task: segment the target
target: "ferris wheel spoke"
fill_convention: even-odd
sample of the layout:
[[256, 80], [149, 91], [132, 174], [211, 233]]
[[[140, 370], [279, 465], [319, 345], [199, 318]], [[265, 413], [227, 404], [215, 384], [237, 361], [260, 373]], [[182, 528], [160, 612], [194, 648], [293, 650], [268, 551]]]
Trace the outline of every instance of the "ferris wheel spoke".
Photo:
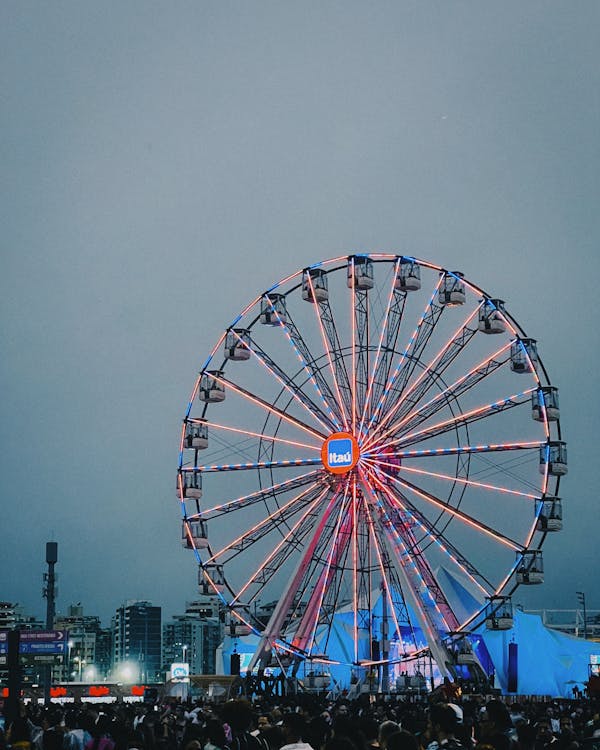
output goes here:
[[[279, 382], [287, 392], [291, 394], [292, 398], [303, 407], [314, 420], [327, 432], [332, 431], [332, 424], [335, 424], [335, 416], [330, 410], [330, 415], [327, 414], [308, 397], [304, 392], [301, 386], [293, 381], [287, 374], [260, 346], [250, 335], [248, 349], [258, 361], [273, 378]], [[234, 333], [240, 343], [245, 344], [244, 339], [234, 331]]]
[[[401, 420], [403, 416], [415, 406], [434, 385], [439, 384], [441, 376], [445, 371], [459, 355], [478, 332], [477, 321], [479, 306], [471, 312], [463, 323], [450, 337], [429, 362], [415, 380], [401, 394], [392, 408], [385, 415], [378, 425], [374, 435], [381, 433], [385, 425], [396, 417]], [[472, 325], [474, 319], [476, 319], [475, 325]]]
[[404, 479], [390, 475], [389, 479], [397, 486], [413, 493], [430, 504], [446, 512], [465, 523], [466, 525], [483, 534], [493, 539], [503, 545], [517, 551], [522, 549], [522, 545], [483, 522], [464, 512], [452, 507], [447, 503], [431, 493], [419, 488], [418, 486]]
[[241, 599], [245, 593], [253, 584], [258, 585], [261, 591], [271, 579], [280, 569], [283, 564], [299, 546], [315, 525], [318, 519], [318, 508], [329, 491], [329, 487], [325, 487], [310, 504], [307, 509], [263, 560], [241, 587], [230, 603], [232, 605]]
[[[348, 375], [334, 318], [328, 299], [313, 302], [325, 353], [328, 359], [331, 374], [344, 427], [347, 431], [352, 411], [352, 395], [350, 379]], [[317, 300], [312, 279], [309, 274], [308, 279], [312, 300]]]
[[398, 639], [402, 641], [402, 631], [399, 625], [400, 620], [406, 623], [414, 649], [419, 648], [414, 623], [404, 593], [404, 588], [397, 570], [393, 563], [394, 555], [384, 531], [379, 522], [372, 519], [374, 536], [382, 559], [386, 577], [386, 586], [391, 609], [395, 614], [395, 622], [397, 629]]
[[[284, 629], [285, 622], [291, 619], [291, 615], [302, 599], [302, 583], [307, 577], [307, 573], [319, 557], [319, 550], [327, 543], [331, 536], [328, 531], [340, 492], [336, 491], [331, 497], [320, 520], [316, 531], [309, 539], [284, 592], [279, 599], [264, 631], [260, 642], [250, 663], [250, 670], [259, 663], [266, 667], [273, 646], [279, 638]], [[294, 652], [298, 653], [298, 648], [294, 646]]]
[[444, 455], [473, 454], [503, 451], [526, 450], [538, 450], [541, 446], [546, 444], [546, 441], [528, 441], [522, 442], [491, 444], [472, 445], [438, 448], [415, 450], [390, 450], [386, 447], [381, 453], [373, 452], [365, 455], [363, 460], [368, 460], [374, 463], [380, 460], [384, 460], [391, 456], [396, 459], [434, 457]]
[[337, 403], [335, 397], [314, 358], [288, 310], [284, 321], [273, 305], [272, 300], [266, 295], [268, 301], [278, 321], [279, 325], [308, 378], [315, 390], [326, 412], [338, 430], [342, 429], [343, 413]]
[[[486, 490], [492, 492], [524, 497], [530, 499], [539, 499], [539, 493], [525, 492], [511, 489], [507, 487], [499, 486], [473, 480], [454, 475], [450, 475], [428, 471], [403, 464], [399, 471], [438, 479], [452, 483], [457, 483]], [[394, 470], [398, 471], [398, 465], [389, 462], [389, 457], [381, 457], [376, 462], [378, 466], [387, 471]]]
[[[349, 543], [348, 518], [347, 511], [350, 504], [349, 484], [346, 484], [333, 532], [329, 538], [331, 542], [325, 558], [325, 563], [313, 568], [312, 575], [308, 576], [302, 588], [306, 592], [312, 579], [317, 577], [307, 602], [304, 614], [297, 631], [295, 642], [299, 642], [307, 653], [312, 653], [317, 647], [317, 633], [320, 620], [323, 616], [332, 618], [335, 611], [335, 605], [325, 603], [326, 595], [336, 591], [339, 587], [336, 583], [336, 574], [341, 564]], [[326, 643], [321, 651], [326, 654]]]
[[[327, 653], [334, 624], [335, 615], [343, 603], [342, 595], [345, 579], [349, 564], [348, 559], [351, 555], [351, 518], [346, 518], [340, 534], [341, 540], [344, 546], [340, 548], [340, 562], [332, 568], [331, 573], [330, 585], [327, 587], [321, 611], [316, 613], [315, 624], [324, 629], [324, 637], [318, 645], [319, 650]], [[348, 663], [354, 663], [354, 637], [351, 641], [352, 653], [349, 653], [343, 644], [345, 658]], [[311, 648], [316, 647], [316, 640]]]
[[205, 565], [217, 562], [223, 564], [228, 562], [250, 547], [263, 539], [281, 524], [285, 524], [289, 519], [294, 517], [304, 506], [306, 502], [310, 502], [319, 489], [318, 484], [313, 484], [275, 510], [242, 534], [213, 554], [204, 562]]
[[420, 353], [429, 339], [437, 321], [444, 309], [434, 301], [439, 292], [443, 277], [440, 276], [422, 315], [405, 348], [401, 354], [400, 358], [391, 376], [388, 380], [367, 425], [366, 433], [369, 434], [381, 411], [386, 412], [389, 407], [389, 402], [392, 397], [395, 399], [399, 398], [407, 378], [406, 373], [411, 374]]
[[372, 438], [372, 442], [376, 440], [380, 442], [391, 434], [397, 433], [402, 428], [406, 431], [411, 429], [437, 413], [446, 407], [450, 400], [455, 401], [464, 393], [472, 388], [495, 372], [509, 361], [509, 355], [502, 357], [510, 348], [510, 342], [469, 370], [470, 371], [450, 385], [446, 386], [429, 401], [414, 409], [432, 385], [440, 384], [438, 372], [427, 371], [427, 378], [422, 382], [423, 388], [411, 395], [409, 390], [405, 395], [406, 405], [403, 404], [397, 416], [401, 419], [384, 430], [380, 431]]
[[299, 442], [282, 438], [272, 435], [267, 435], [263, 433], [254, 432], [247, 429], [238, 428], [222, 424], [212, 421], [205, 420], [189, 419], [189, 423], [198, 423], [202, 422], [212, 429], [227, 431], [243, 435], [257, 438], [261, 440], [303, 448], [320, 451], [320, 446], [318, 445]]
[[320, 457], [319, 458], [303, 459], [288, 459], [276, 461], [251, 462], [235, 464], [209, 464], [201, 465], [191, 468], [183, 468], [181, 472], [199, 472], [206, 473], [221, 472], [248, 471], [260, 469], [285, 469], [303, 466], [322, 466], [322, 461]]
[[389, 489], [382, 485], [383, 492], [377, 499], [380, 508], [383, 512], [384, 528], [394, 536], [402, 540], [402, 545], [407, 557], [404, 566], [408, 574], [407, 579], [410, 583], [413, 591], [418, 599], [424, 582], [427, 590], [429, 599], [433, 604], [433, 608], [441, 620], [434, 624], [433, 620], [428, 616], [429, 621], [440, 632], [457, 629], [458, 621], [443, 591], [437, 582], [429, 563], [422, 550], [409, 523], [406, 522], [406, 518], [399, 514], [397, 505], [390, 503], [390, 496]]
[[320, 473], [319, 471], [311, 471], [309, 473], [280, 482], [256, 491], [228, 501], [224, 503], [207, 508], [200, 513], [188, 516], [191, 521], [198, 517], [206, 520], [218, 518], [223, 515], [236, 511], [242, 508], [246, 508], [257, 503], [272, 499], [276, 499], [278, 495], [303, 487], [308, 484], [313, 484]]
[[289, 424], [319, 439], [324, 439], [325, 435], [314, 429], [300, 420], [290, 415], [247, 390], [228, 379], [217, 374], [213, 374], [214, 380], [221, 383], [245, 399], [261, 407], [271, 414], [278, 417]]
[[406, 291], [396, 289], [396, 279], [398, 275], [400, 264], [400, 257], [396, 261], [380, 334], [371, 374], [369, 378], [365, 402], [358, 431], [359, 440], [362, 436], [365, 419], [371, 415], [370, 411], [371, 403], [378, 401], [389, 376], [398, 337], [407, 295]]
[[530, 388], [525, 391], [476, 408], [452, 418], [447, 419], [435, 424], [411, 433], [407, 433], [386, 442], [387, 446], [396, 446], [403, 448], [433, 437], [453, 431], [458, 427], [488, 418], [501, 412], [529, 403], [531, 394], [536, 388]]
[[[380, 523], [389, 541], [390, 547], [398, 564], [398, 569], [406, 583], [406, 588], [410, 595], [416, 616], [426, 638], [430, 650], [438, 664], [445, 664], [446, 653], [443, 641], [446, 634], [457, 629], [458, 623], [453, 611], [435, 579], [426, 560], [419, 551], [410, 530], [403, 526], [403, 533], [399, 534], [388, 513], [385, 503], [374, 497], [381, 512]], [[404, 542], [404, 537], [409, 540], [410, 550]]]
[[[381, 586], [385, 597], [390, 609], [395, 627], [399, 637], [402, 634], [397, 615], [397, 611], [390, 588], [391, 582], [390, 570], [391, 566], [386, 551], [380, 543], [376, 533], [369, 506], [363, 496], [364, 510], [364, 515], [367, 520], [368, 528], [372, 542], [372, 546], [375, 552], [381, 577]], [[405, 620], [409, 620], [408, 614], [408, 610], [402, 599], [403, 608], [403, 612], [405, 616]], [[398, 592], [401, 594], [401, 587]], [[384, 639], [386, 634], [384, 631]]]
[[[444, 534], [408, 499], [406, 495], [395, 488], [389, 487], [389, 475], [378, 468], [367, 470], [373, 482], [387, 497], [392, 508], [406, 515], [409, 523], [414, 523], [426, 534], [460, 571], [468, 577], [471, 581], [485, 596], [489, 596], [494, 590], [494, 586], [477, 568], [472, 562], [468, 560]], [[481, 580], [485, 583], [485, 587], [481, 584]]]
[[366, 290], [354, 289], [353, 294], [353, 328], [352, 332], [353, 338], [352, 347], [353, 361], [352, 365], [353, 377], [352, 389], [353, 395], [353, 413], [352, 432], [356, 434], [358, 420], [364, 419], [369, 376], [369, 352], [370, 348], [369, 339], [369, 313], [368, 294]]

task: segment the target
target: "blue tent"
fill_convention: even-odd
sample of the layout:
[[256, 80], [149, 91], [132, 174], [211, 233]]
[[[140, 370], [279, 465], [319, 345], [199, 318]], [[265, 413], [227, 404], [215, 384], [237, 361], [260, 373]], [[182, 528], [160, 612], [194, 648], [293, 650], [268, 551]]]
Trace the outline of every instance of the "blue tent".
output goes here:
[[554, 697], [573, 697], [572, 689], [577, 685], [581, 688], [587, 680], [591, 654], [600, 654], [600, 644], [571, 636], [544, 626], [539, 615], [526, 614], [517, 610], [514, 614], [514, 628], [504, 631], [483, 630], [481, 634], [494, 664], [497, 684], [504, 693], [508, 693], [509, 664], [508, 659], [509, 644], [515, 643], [517, 656], [517, 693], [524, 695], [548, 695]]
[[[491, 668], [490, 659], [495, 673], [496, 685], [505, 693], [509, 693], [509, 675], [516, 680], [516, 693], [523, 695], [548, 695], [554, 697], [572, 697], [576, 684], [581, 688], [587, 680], [591, 654], [600, 655], [600, 644], [574, 637], [543, 626], [540, 616], [525, 614], [517, 610], [514, 614], [514, 627], [505, 631], [492, 631], [483, 627], [470, 638], [481, 663], [488, 672]], [[354, 654], [350, 652], [353, 641], [354, 615], [351, 605], [347, 603], [336, 614], [326, 642], [326, 627], [319, 627], [316, 636], [317, 650], [342, 664], [329, 666], [328, 670], [340, 686], [349, 686], [351, 671], [349, 666], [354, 660]], [[436, 570], [437, 578], [444, 577], [443, 586], [458, 617], [462, 619], [480, 608], [481, 604], [463, 581], [444, 568]], [[241, 655], [242, 671], [249, 662], [258, 642], [256, 635], [223, 643], [223, 672], [229, 672], [229, 656], [234, 649]], [[402, 654], [402, 642], [413, 644], [413, 634], [419, 646], [426, 646], [424, 634], [417, 625], [411, 633], [406, 623], [399, 623], [401, 632], [397, 634], [391, 628], [392, 652], [395, 644], [396, 654], [390, 653], [391, 659]], [[373, 603], [374, 632], [383, 614], [381, 592], [373, 592]], [[370, 651], [367, 632], [360, 640], [358, 660], [367, 659]], [[512, 649], [514, 663], [509, 671], [509, 644], [517, 644]], [[417, 622], [411, 610], [411, 621]]]

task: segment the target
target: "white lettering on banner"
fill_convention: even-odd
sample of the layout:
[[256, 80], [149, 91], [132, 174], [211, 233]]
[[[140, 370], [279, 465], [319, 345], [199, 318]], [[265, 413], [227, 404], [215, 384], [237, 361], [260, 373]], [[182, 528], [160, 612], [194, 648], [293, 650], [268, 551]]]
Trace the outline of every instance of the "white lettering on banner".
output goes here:
[[347, 465], [351, 464], [352, 460], [352, 453], [349, 451], [342, 454], [331, 452], [329, 454], [329, 465]]

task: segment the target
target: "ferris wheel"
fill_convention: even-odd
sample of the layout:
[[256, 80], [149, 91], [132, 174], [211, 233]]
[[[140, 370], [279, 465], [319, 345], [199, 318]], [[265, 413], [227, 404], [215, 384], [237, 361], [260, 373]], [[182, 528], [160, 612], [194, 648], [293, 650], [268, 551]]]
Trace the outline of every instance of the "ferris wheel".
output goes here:
[[303, 660], [368, 667], [412, 658], [428, 650], [444, 675], [450, 668], [453, 642], [480, 627], [503, 629], [512, 627], [511, 595], [517, 585], [543, 582], [542, 544], [547, 534], [563, 528], [559, 480], [567, 471], [566, 445], [561, 437], [557, 388], [551, 385], [536, 346], [504, 306], [460, 274], [409, 256], [375, 253], [339, 257], [304, 268], [273, 285], [247, 305], [224, 332], [203, 365], [191, 393], [182, 428], [177, 486], [183, 522], [182, 543], [196, 554], [200, 592], [218, 597], [232, 632], [259, 636], [250, 668], [296, 665]]

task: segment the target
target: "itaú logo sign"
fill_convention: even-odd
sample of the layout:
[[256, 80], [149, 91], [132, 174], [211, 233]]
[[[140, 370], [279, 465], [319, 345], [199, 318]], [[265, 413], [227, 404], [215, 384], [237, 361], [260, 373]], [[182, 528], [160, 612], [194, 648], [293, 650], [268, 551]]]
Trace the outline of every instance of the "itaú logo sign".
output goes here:
[[352, 470], [356, 465], [360, 456], [359, 446], [355, 438], [349, 433], [342, 432], [333, 434], [324, 441], [321, 451], [321, 456], [323, 465], [330, 473], [337, 474], [343, 474]]

